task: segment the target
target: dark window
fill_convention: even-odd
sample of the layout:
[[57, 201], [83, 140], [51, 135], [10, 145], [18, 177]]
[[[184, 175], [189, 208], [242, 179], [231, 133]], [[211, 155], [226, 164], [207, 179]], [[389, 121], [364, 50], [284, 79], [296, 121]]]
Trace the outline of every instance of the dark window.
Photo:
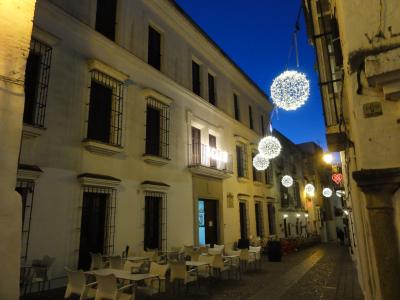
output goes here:
[[89, 105], [89, 113], [87, 134], [87, 138], [114, 145], [119, 146], [122, 144], [122, 123], [123, 101], [123, 84], [111, 77], [96, 70], [92, 70], [91, 73], [90, 100]]
[[262, 208], [262, 207], [261, 203], [257, 202], [255, 204], [255, 210], [256, 228], [256, 233], [258, 237], [262, 237], [264, 236], [263, 227]]
[[236, 148], [237, 167], [238, 178], [239, 177], [247, 177], [247, 163], [245, 147], [244, 145], [237, 145]]
[[166, 246], [166, 194], [162, 193], [154, 192], [146, 192], [145, 197], [144, 222], [145, 220], [144, 229], [144, 250], [153, 249], [163, 250]]
[[151, 97], [147, 97], [146, 124], [146, 143], [145, 150], [146, 154], [162, 157], [168, 159], [169, 157], [169, 118], [170, 120], [169, 111], [169, 106]]
[[268, 207], [268, 215], [269, 233], [271, 235], [276, 234], [276, 230], [275, 215], [275, 208], [273, 204], [271, 203], [269, 203], [267, 207]]
[[281, 202], [281, 206], [284, 207], [288, 207], [290, 203], [290, 194], [289, 196], [288, 188], [283, 186], [281, 183], [280, 186]]
[[44, 127], [45, 111], [46, 107], [48, 87], [50, 72], [51, 57], [52, 49], [48, 46], [32, 38], [30, 45], [30, 49], [26, 65], [24, 86], [25, 98], [25, 102], [23, 118], [23, 122], [27, 124], [40, 127]]
[[82, 212], [80, 232], [79, 258], [78, 267], [85, 270], [89, 269], [91, 260], [90, 253], [101, 253], [106, 255], [114, 254], [115, 221], [116, 199], [116, 194], [114, 189], [108, 188], [92, 187], [86, 186], [84, 188], [82, 204]]
[[[252, 169], [253, 181], [262, 182], [262, 173], [256, 169], [253, 165], [252, 163]], [[256, 153], [252, 153], [252, 162], [253, 160], [256, 155]]]
[[264, 137], [265, 133], [264, 120], [264, 119], [262, 115], [261, 116], [261, 120], [260, 118], [261, 124], [260, 123], [261, 126], [261, 132]]
[[265, 171], [265, 182], [266, 184], [273, 185], [273, 168], [271, 163], [268, 168]]
[[238, 96], [235, 94], [233, 95], [234, 99], [234, 107], [235, 119], [238, 121], [240, 121], [240, 113], [238, 100]]
[[240, 235], [241, 239], [247, 239], [248, 235], [247, 220], [246, 202], [239, 202], [240, 216]]
[[116, 14], [116, 8], [117, 0], [97, 0], [96, 20], [95, 29], [100, 33], [112, 40], [115, 40], [115, 36]]
[[213, 105], [217, 104], [216, 103], [215, 90], [215, 77], [210, 74], [208, 74], [208, 86], [209, 102]]
[[295, 207], [297, 208], [301, 208], [302, 204], [301, 206], [300, 190], [299, 188], [299, 184], [296, 180], [293, 185], [293, 190], [295, 203]]
[[34, 196], [34, 186], [35, 186], [33, 181], [25, 180], [17, 180], [16, 191], [21, 195], [22, 203], [22, 234], [21, 239], [22, 237], [21, 244], [21, 262], [26, 263], [27, 258], [28, 254], [29, 242], [30, 228]]
[[252, 107], [250, 106], [248, 107], [249, 113], [249, 125], [250, 129], [253, 129], [253, 120], [252, 111]]
[[150, 26], [149, 25], [148, 46], [148, 63], [155, 68], [159, 70], [161, 69], [161, 34]]
[[192, 158], [191, 162], [193, 165], [197, 165], [201, 164], [201, 133], [200, 129], [193, 127], [191, 127], [192, 135]]
[[192, 62], [192, 91], [196, 94], [200, 96], [201, 92], [199, 91], [201, 90], [200, 85], [200, 65], [193, 61]]
[[[209, 147], [212, 148], [216, 149], [216, 137], [213, 135], [209, 134]], [[217, 165], [217, 161], [214, 159], [210, 158], [210, 167], [211, 167], [215, 168]]]

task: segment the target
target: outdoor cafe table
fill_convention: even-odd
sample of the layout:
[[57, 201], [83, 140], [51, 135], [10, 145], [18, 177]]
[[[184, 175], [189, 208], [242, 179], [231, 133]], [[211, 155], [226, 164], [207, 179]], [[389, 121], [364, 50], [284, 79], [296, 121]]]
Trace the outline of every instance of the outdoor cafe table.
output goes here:
[[152, 278], [156, 278], [159, 276], [152, 274], [148, 273], [144, 274], [132, 274], [128, 271], [124, 270], [107, 268], [103, 268], [105, 269], [101, 269], [93, 270], [85, 272], [85, 274], [90, 275], [104, 275], [102, 276], [113, 274], [116, 278], [126, 280], [133, 282], [141, 281], [147, 279]]
[[196, 261], [186, 261], [186, 266], [193, 267], [197, 267], [209, 265], [209, 263], [208, 262]]
[[151, 260], [147, 257], [133, 256], [130, 256], [126, 257], [126, 260], [131, 261], [140, 261]]

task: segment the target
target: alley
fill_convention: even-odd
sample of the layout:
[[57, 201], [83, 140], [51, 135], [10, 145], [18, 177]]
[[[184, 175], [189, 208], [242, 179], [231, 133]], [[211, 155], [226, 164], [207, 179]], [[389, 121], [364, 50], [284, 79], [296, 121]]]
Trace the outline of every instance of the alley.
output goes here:
[[[185, 296], [174, 294], [170, 288], [166, 299], [209, 299], [218, 300], [227, 299], [231, 300], [238, 299], [247, 299], [251, 300], [264, 299], [282, 299], [286, 300], [293, 299], [306, 300], [321, 299], [363, 299], [361, 291], [357, 282], [356, 272], [346, 248], [334, 244], [321, 244], [284, 257], [281, 263], [270, 262], [264, 256], [261, 270], [250, 270], [244, 273], [240, 281], [223, 279], [213, 282], [207, 289], [204, 283], [198, 287], [194, 285], [189, 288]], [[54, 290], [40, 296], [22, 298], [26, 300], [49, 299], [55, 300], [63, 299], [64, 288]], [[180, 294], [185, 294], [183, 289]], [[137, 299], [143, 299], [138, 295]]]

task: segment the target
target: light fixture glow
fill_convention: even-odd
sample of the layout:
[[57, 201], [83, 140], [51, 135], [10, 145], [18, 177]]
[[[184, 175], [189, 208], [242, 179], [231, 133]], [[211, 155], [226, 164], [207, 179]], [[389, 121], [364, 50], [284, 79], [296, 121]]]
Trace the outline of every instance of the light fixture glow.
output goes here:
[[275, 158], [280, 155], [281, 149], [281, 145], [278, 139], [271, 135], [265, 137], [259, 142], [258, 149], [260, 153], [260, 154], [264, 155], [267, 159], [271, 159]]
[[345, 191], [343, 190], [338, 190], [337, 189], [336, 194], [338, 197], [343, 197], [345, 195]]
[[330, 188], [324, 188], [322, 192], [323, 196], [327, 198], [330, 198], [331, 197], [333, 192], [332, 191]]
[[306, 212], [304, 215], [305, 218], [308, 218], [309, 216], [308, 212], [307, 214]]
[[333, 162], [333, 155], [330, 153], [326, 153], [323, 155], [323, 159], [325, 163], [330, 164]]
[[253, 159], [253, 164], [254, 168], [255, 168], [259, 171], [261, 171], [267, 169], [270, 163], [268, 159], [263, 155], [261, 154], [257, 154]]
[[315, 188], [313, 184], [309, 183], [305, 185], [304, 189], [307, 195], [312, 196], [314, 196], [315, 190]]
[[285, 71], [275, 78], [271, 86], [271, 97], [273, 101], [276, 106], [288, 111], [295, 110], [300, 107], [308, 100], [310, 92], [310, 84], [305, 74], [295, 71]]
[[296, 215], [297, 218], [300, 218], [301, 215], [298, 213]]
[[349, 211], [345, 209], [343, 211], [345, 215], [349, 215]]
[[288, 218], [288, 214], [283, 214], [283, 218], [285, 219]]
[[293, 178], [291, 176], [287, 175], [286, 175], [282, 177], [281, 182], [284, 187], [288, 187], [287, 188], [292, 186], [293, 184]]

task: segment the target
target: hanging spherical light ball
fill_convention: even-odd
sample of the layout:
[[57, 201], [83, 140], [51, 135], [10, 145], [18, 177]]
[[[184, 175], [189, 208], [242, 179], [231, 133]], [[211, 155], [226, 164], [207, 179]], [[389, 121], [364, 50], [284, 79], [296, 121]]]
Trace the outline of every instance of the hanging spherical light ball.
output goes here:
[[338, 197], [343, 197], [345, 195], [345, 191], [343, 190], [338, 190], [337, 189], [336, 194]]
[[266, 136], [260, 140], [258, 147], [260, 154], [264, 155], [267, 159], [271, 159], [275, 158], [280, 155], [281, 149], [281, 145], [279, 141], [276, 137], [272, 136]]
[[286, 175], [282, 177], [281, 182], [284, 187], [288, 187], [287, 188], [292, 186], [293, 184], [293, 178], [291, 176], [287, 175]]
[[273, 101], [276, 106], [288, 111], [295, 110], [304, 104], [308, 100], [310, 91], [310, 85], [308, 80], [304, 74], [296, 71], [285, 71], [277, 77], [274, 80], [271, 86], [271, 97]]
[[322, 192], [323, 196], [327, 198], [330, 198], [331, 197], [333, 192], [332, 191], [330, 188], [324, 188]]
[[315, 188], [313, 184], [309, 183], [307, 184], [306, 184], [304, 189], [307, 195], [312, 196], [310, 195], [314, 195], [315, 191]]
[[261, 154], [257, 154], [253, 159], [253, 165], [258, 171], [262, 171], [268, 168], [269, 164], [270, 164], [269, 160], [265, 156]]

